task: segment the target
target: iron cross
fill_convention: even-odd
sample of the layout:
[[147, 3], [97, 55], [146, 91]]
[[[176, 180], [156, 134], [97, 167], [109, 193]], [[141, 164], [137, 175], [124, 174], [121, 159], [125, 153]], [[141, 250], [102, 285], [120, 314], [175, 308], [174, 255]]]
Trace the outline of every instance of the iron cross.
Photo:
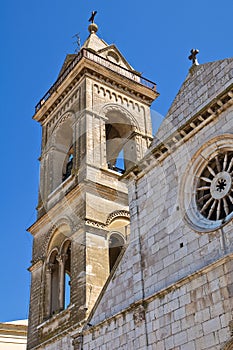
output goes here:
[[91, 17], [90, 17], [88, 21], [92, 23], [94, 23], [94, 20], [97, 13], [97, 11], [92, 11]]

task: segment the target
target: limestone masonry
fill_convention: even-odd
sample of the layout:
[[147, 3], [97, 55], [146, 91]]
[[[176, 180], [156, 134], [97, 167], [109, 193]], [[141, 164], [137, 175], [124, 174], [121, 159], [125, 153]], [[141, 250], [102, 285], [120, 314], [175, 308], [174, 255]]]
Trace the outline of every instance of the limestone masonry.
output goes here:
[[109, 45], [97, 36], [98, 26], [92, 22], [89, 27], [90, 35], [78, 53], [67, 56], [57, 80], [37, 105], [34, 117], [42, 126], [42, 150], [40, 160], [40, 183], [37, 220], [29, 229], [34, 238], [31, 271], [31, 292], [28, 337], [28, 350], [115, 350], [233, 350], [233, 225], [233, 58], [199, 65], [194, 57], [192, 66], [165, 119], [153, 139], [149, 105], [158, 97], [156, 84], [142, 77], [126, 60], [115, 45]]

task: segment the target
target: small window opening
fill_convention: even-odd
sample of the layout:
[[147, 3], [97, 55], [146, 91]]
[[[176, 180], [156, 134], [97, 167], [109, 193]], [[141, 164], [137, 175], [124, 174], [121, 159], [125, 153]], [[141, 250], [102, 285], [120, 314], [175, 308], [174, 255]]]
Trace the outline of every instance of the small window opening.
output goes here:
[[112, 234], [109, 241], [109, 265], [110, 271], [111, 271], [115, 264], [117, 260], [117, 259], [121, 252], [124, 244], [123, 240], [121, 236], [116, 234]]
[[62, 181], [64, 181], [71, 175], [73, 167], [73, 147], [71, 147], [67, 155], [65, 162], [65, 171], [63, 173]]
[[71, 277], [71, 245], [69, 245], [67, 250], [66, 253], [65, 265], [64, 274], [65, 272], [64, 279], [64, 308], [66, 309], [70, 304], [70, 296], [71, 292], [70, 288], [71, 280], [70, 275]]
[[66, 271], [65, 276], [65, 301], [64, 308], [66, 309], [70, 304], [70, 276]]
[[57, 258], [57, 254], [54, 253], [51, 258], [50, 260], [51, 278], [51, 292], [50, 299], [51, 297], [50, 308], [50, 314], [52, 315], [57, 313], [58, 311], [59, 313], [59, 264]]

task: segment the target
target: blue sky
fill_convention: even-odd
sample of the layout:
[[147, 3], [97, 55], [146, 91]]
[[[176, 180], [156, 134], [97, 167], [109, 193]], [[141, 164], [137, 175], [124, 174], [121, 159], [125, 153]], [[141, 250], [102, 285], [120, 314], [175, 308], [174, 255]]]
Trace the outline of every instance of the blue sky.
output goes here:
[[[149, 79], [156, 82], [160, 96], [152, 106], [153, 110], [164, 116], [187, 74], [191, 63], [187, 58], [192, 47], [200, 49], [199, 62], [204, 63], [233, 56], [233, 50], [231, 42], [233, 4], [232, 0], [211, 0], [197, 0], [193, 1], [181, 0], [174, 1], [140, 0], [71, 0], [67, 1], [57, 0], [21, 0], [2, 0], [0, 19], [0, 42], [1, 46], [0, 67], [0, 113], [2, 134], [0, 139], [1, 165], [0, 179], [1, 183], [1, 227], [0, 244], [1, 248], [0, 261], [1, 276], [0, 299], [0, 322], [26, 318], [28, 314], [30, 276], [27, 269], [30, 265], [32, 240], [26, 229], [34, 222], [36, 215], [35, 207], [37, 203], [40, 145], [40, 127], [31, 119], [36, 104], [56, 79], [66, 54], [74, 52], [75, 48], [73, 34], [80, 33], [82, 44], [88, 35], [88, 19], [92, 10], [97, 10], [96, 22], [99, 26], [98, 35], [110, 44], [114, 42], [133, 67]], [[153, 113], [154, 123], [158, 124], [162, 118], [156, 119], [157, 113]]]

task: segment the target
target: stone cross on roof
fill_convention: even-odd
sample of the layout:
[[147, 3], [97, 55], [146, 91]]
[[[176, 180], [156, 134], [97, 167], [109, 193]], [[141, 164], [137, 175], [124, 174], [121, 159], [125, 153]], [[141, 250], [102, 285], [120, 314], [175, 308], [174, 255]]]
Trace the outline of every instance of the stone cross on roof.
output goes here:
[[188, 58], [190, 59], [188, 60], [192, 60], [193, 65], [199, 65], [197, 58], [198, 57], [196, 57], [199, 52], [199, 50], [197, 49], [191, 49], [191, 54]]

